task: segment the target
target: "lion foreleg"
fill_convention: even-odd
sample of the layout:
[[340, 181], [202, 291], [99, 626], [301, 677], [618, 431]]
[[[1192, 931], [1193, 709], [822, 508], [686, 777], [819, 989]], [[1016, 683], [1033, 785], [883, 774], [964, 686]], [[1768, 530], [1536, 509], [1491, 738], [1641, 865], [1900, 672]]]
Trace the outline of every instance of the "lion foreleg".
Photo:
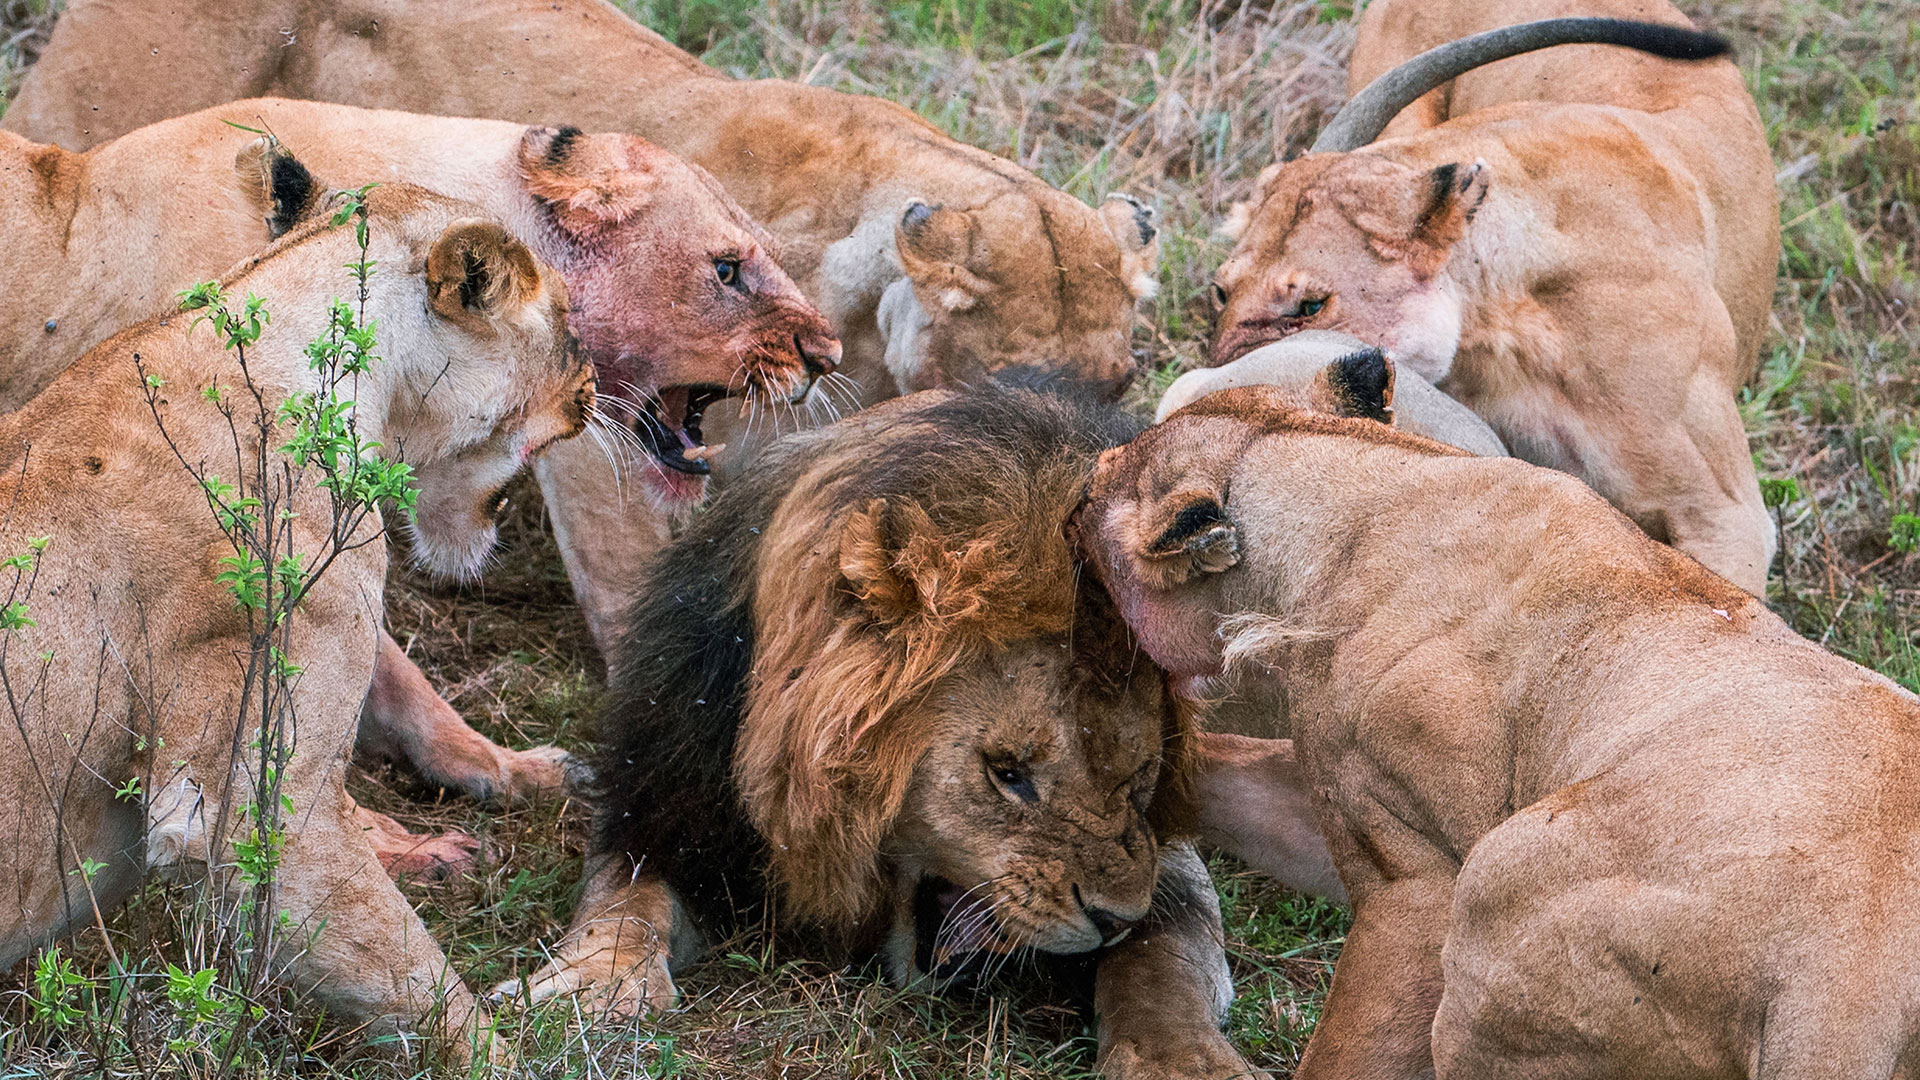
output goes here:
[[1337, 963], [1331, 992], [1295, 1077], [1299, 1080], [1346, 1078], [1373, 1080], [1406, 1080], [1433, 1075], [1431, 1032], [1442, 993], [1441, 949], [1449, 923], [1454, 879], [1433, 874], [1372, 884], [1355, 899], [1354, 918]]
[[1232, 1046], [1222, 1030], [1233, 995], [1218, 901], [1204, 864], [1188, 844], [1169, 844], [1163, 848], [1152, 910], [1126, 940], [1103, 951], [1097, 967], [1095, 993], [1101, 1069], [1112, 1080], [1222, 1080], [1261, 1077]]
[[1259, 739], [1227, 734], [1200, 734], [1197, 790], [1202, 838], [1283, 884], [1304, 893], [1344, 901], [1347, 896], [1313, 814], [1309, 785], [1295, 757], [1292, 740]]
[[502, 798], [515, 801], [562, 794], [571, 758], [558, 747], [538, 747], [523, 751], [505, 750], [470, 727], [438, 693], [390, 635], [383, 630], [371, 685], [358, 729], [357, 748], [361, 754], [408, 762], [431, 783], [458, 790], [484, 803]]
[[624, 854], [600, 856], [596, 865], [592, 861], [572, 925], [543, 968], [522, 980], [508, 980], [494, 988], [493, 998], [537, 1004], [567, 994], [582, 994], [589, 1013], [602, 1016], [625, 1017], [671, 1008], [677, 996], [670, 972], [674, 964], [690, 962], [699, 952], [699, 938], [672, 889], [660, 876], [637, 869]]
[[[320, 791], [309, 799], [290, 791], [298, 807], [276, 875], [273, 901], [283, 926], [277, 954], [289, 979], [334, 1012], [373, 1027], [420, 1033], [449, 1060], [465, 1063], [477, 1052], [490, 1056], [494, 1050], [485, 1031], [485, 1015], [407, 900], [400, 894], [351, 820], [352, 803], [343, 790], [338, 769], [320, 781]], [[223, 884], [231, 899], [241, 900], [251, 888], [238, 874], [224, 874]], [[189, 857], [195, 839], [188, 833]]]

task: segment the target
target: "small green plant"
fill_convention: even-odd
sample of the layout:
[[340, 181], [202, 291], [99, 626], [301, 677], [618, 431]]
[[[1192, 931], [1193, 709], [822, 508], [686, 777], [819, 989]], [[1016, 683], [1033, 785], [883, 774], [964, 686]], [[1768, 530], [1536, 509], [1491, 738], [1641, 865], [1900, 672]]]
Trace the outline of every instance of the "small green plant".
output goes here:
[[78, 1002], [97, 988], [97, 984], [76, 971], [70, 959], [56, 946], [45, 949], [34, 968], [31, 989], [28, 994], [28, 1003], [34, 1020], [58, 1031], [65, 1031], [85, 1016], [87, 1012]]
[[1889, 543], [1895, 550], [1904, 553], [1911, 553], [1920, 548], [1920, 515], [1909, 513], [1896, 513], [1891, 517]]

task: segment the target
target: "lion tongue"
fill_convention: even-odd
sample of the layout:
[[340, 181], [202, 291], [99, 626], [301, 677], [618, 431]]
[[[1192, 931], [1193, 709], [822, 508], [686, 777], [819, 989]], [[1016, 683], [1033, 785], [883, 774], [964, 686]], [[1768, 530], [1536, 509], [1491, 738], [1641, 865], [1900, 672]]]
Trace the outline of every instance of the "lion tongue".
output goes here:
[[[940, 935], [933, 951], [933, 959], [936, 966], [944, 967], [956, 958], [976, 953], [1003, 955], [1012, 951], [1014, 947], [1001, 933], [994, 918], [965, 918], [962, 925], [948, 929]], [[936, 897], [936, 901], [950, 921], [953, 908], [964, 899], [965, 893], [957, 887], [950, 886]]]

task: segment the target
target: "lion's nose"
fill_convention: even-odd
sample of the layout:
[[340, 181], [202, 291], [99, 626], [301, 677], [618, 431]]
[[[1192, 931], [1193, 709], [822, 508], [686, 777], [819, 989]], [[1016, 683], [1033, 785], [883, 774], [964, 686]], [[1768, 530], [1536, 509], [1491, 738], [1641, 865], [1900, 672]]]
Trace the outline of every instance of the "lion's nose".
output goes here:
[[831, 374], [836, 370], [842, 354], [842, 348], [838, 339], [828, 339], [828, 344], [823, 347], [817, 344], [810, 347], [804, 339], [797, 334], [794, 339], [797, 352], [801, 358], [803, 366], [812, 378], [817, 378]]
[[1127, 918], [1097, 904], [1087, 904], [1079, 888], [1076, 884], [1073, 888], [1074, 899], [1080, 906], [1083, 913], [1094, 926], [1103, 944], [1111, 945], [1135, 925], [1136, 920]]

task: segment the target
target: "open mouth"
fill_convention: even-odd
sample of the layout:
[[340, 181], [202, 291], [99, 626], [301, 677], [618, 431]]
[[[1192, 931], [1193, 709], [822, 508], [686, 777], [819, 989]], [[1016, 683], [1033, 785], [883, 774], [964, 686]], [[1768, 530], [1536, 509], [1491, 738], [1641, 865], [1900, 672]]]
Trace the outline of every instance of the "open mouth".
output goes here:
[[725, 445], [710, 447], [703, 442], [701, 423], [705, 409], [728, 396], [724, 389], [709, 385], [665, 387], [646, 403], [635, 422], [635, 431], [644, 446], [663, 466], [684, 473], [704, 476], [711, 472], [710, 457]]
[[921, 879], [914, 896], [915, 958], [917, 968], [936, 979], [951, 979], [966, 972], [972, 960], [982, 957], [1006, 955], [1019, 947], [1007, 937], [989, 908], [984, 904], [961, 906], [969, 900], [968, 891], [940, 877], [929, 876]]

